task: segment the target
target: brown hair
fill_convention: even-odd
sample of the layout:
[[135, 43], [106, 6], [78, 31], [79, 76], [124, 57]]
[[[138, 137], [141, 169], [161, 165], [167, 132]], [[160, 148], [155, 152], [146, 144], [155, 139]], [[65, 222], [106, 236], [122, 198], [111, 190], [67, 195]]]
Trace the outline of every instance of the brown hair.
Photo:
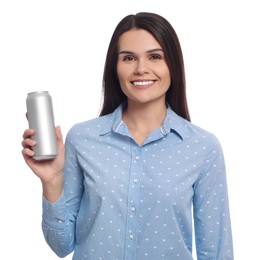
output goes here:
[[139, 29], [143, 29], [151, 33], [161, 46], [164, 52], [166, 60], [171, 76], [171, 84], [166, 94], [166, 101], [178, 115], [190, 121], [190, 114], [189, 114], [186, 96], [186, 91], [185, 74], [183, 57], [181, 47], [176, 33], [171, 24], [164, 18], [158, 14], [145, 12], [141, 12], [134, 15], [129, 15], [123, 18], [118, 24], [113, 34], [108, 48], [104, 70], [102, 92], [103, 90], [103, 102], [100, 114], [100, 116], [112, 113], [120, 104], [125, 102], [127, 98], [121, 89], [117, 75], [118, 45], [118, 41], [121, 34], [134, 28]]

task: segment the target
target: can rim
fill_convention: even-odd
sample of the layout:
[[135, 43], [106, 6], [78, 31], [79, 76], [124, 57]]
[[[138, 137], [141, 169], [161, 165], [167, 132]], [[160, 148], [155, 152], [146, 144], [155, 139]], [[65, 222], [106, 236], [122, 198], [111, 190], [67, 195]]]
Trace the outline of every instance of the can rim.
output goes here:
[[34, 92], [29, 92], [28, 95], [32, 94], [43, 93], [48, 93], [48, 91], [32, 91]]

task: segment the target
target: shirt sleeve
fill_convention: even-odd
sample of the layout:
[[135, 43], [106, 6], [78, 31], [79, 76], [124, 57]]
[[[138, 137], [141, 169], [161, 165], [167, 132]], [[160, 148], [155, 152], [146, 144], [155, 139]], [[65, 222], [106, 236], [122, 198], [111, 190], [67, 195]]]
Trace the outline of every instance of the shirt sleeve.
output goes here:
[[212, 136], [207, 155], [202, 168], [199, 178], [194, 187], [193, 209], [195, 228], [195, 233], [196, 249], [198, 260], [210, 259], [215, 260], [233, 260], [233, 248], [231, 227], [228, 196], [226, 174], [223, 152], [219, 142], [216, 137]]
[[64, 257], [71, 253], [74, 249], [75, 243], [75, 225], [77, 216], [79, 211], [83, 189], [83, 179], [80, 166], [77, 161], [76, 149], [74, 145], [72, 140], [72, 136], [68, 133], [66, 140], [66, 155], [64, 171], [64, 183], [63, 192], [60, 198], [55, 203], [51, 203], [44, 198], [43, 199], [42, 230], [47, 243], [54, 252], [60, 257]]

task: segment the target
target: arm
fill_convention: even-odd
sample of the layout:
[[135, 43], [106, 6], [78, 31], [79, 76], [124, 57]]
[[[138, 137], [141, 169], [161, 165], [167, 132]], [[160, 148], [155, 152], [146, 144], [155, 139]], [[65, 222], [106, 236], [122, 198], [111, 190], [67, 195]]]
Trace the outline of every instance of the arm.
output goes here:
[[[60, 257], [64, 257], [71, 253], [74, 249], [76, 237], [75, 233], [76, 231], [76, 225], [75, 225], [78, 212], [80, 207], [83, 190], [83, 177], [80, 166], [77, 160], [76, 150], [72, 140], [72, 135], [68, 132], [66, 143], [66, 150], [64, 170], [64, 177], [62, 193], [61, 197], [56, 201], [52, 203], [47, 199], [43, 197], [43, 208], [42, 227], [45, 239], [52, 250]], [[47, 192], [52, 191], [49, 193], [53, 194], [52, 187], [47, 187]]]
[[227, 186], [225, 166], [222, 149], [216, 138], [212, 140], [207, 157], [205, 160], [200, 176], [194, 187], [194, 192], [193, 206], [195, 229], [196, 250], [198, 258], [198, 260], [223, 260], [221, 259], [229, 260], [233, 260], [233, 253], [232, 238], [230, 218]]
[[72, 243], [68, 238], [68, 234], [73, 232], [73, 226], [69, 224], [68, 214], [67, 213], [65, 197], [63, 192], [64, 174], [63, 175], [64, 163], [65, 149], [63, 144], [63, 140], [60, 127], [56, 127], [56, 131], [58, 143], [58, 155], [54, 160], [38, 161], [33, 159], [34, 152], [31, 148], [36, 145], [36, 142], [30, 138], [36, 132], [32, 129], [28, 129], [24, 132], [22, 144], [23, 147], [22, 154], [26, 163], [41, 181], [43, 190], [43, 211], [42, 226], [44, 235], [47, 242], [52, 249], [58, 256], [63, 257], [73, 250], [73, 236], [72, 239]]

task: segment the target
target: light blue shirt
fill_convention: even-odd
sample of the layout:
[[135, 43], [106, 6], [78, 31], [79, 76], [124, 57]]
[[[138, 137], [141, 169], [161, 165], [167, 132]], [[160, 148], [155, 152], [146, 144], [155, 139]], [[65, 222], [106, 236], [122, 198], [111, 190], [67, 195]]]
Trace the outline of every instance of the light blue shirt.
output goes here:
[[42, 226], [47, 243], [58, 256], [63, 257], [74, 251], [73, 260], [161, 260], [188, 260], [193, 259], [192, 250], [193, 222], [195, 229], [196, 250], [199, 259], [233, 260], [233, 250], [225, 166], [222, 149], [216, 137], [212, 134], [198, 127], [178, 116], [168, 107], [165, 119], [161, 127], [155, 130], [149, 135], [141, 146], [136, 144], [122, 118], [122, 105], [111, 114], [74, 125], [66, 136], [66, 157], [64, 175], [64, 188], [63, 193], [59, 200], [54, 203], [50, 203], [43, 198], [43, 217]]

